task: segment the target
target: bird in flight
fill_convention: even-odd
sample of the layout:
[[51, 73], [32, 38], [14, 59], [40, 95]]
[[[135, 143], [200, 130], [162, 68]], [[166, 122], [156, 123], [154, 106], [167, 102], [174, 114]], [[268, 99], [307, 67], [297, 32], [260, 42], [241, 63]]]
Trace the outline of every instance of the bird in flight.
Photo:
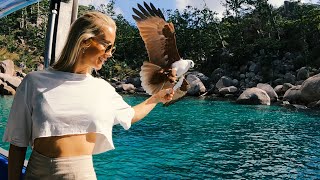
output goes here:
[[185, 60], [180, 57], [176, 44], [176, 39], [174, 25], [166, 21], [163, 14], [159, 8], [158, 9], [151, 3], [148, 5], [145, 1], [144, 6], [137, 4], [139, 10], [132, 8], [135, 14], [132, 16], [136, 23], [148, 53], [149, 61], [144, 61], [140, 73], [141, 85], [148, 94], [152, 95], [163, 89], [172, 88], [175, 92], [172, 100], [164, 105], [167, 106], [175, 102], [185, 96], [190, 86], [186, 80], [185, 75], [189, 69], [194, 67], [194, 62], [191, 60]]

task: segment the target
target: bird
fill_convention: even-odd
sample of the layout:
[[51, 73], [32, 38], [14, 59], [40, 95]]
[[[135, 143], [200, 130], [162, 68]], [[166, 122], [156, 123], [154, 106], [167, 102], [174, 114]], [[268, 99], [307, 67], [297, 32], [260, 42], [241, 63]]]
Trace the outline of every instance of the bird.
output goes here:
[[195, 66], [194, 61], [181, 58], [178, 51], [176, 43], [176, 34], [174, 26], [172, 22], [167, 22], [163, 14], [159, 8], [157, 9], [152, 3], [148, 4], [144, 1], [144, 7], [138, 3], [137, 5], [138, 9], [132, 8], [134, 13], [132, 16], [136, 23], [140, 34], [143, 40], [149, 57], [149, 61], [144, 61], [140, 71], [140, 78], [143, 89], [150, 95], [152, 95], [163, 89], [172, 88], [174, 91], [174, 95], [171, 101], [164, 104], [164, 106], [169, 106], [185, 96], [190, 86], [185, 77], [186, 73]]

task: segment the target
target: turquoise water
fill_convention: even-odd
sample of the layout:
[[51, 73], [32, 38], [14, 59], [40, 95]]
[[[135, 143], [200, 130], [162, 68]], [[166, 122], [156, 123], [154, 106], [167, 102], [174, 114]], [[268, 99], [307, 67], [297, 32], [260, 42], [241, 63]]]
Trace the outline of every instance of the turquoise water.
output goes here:
[[[158, 105], [155, 110], [151, 112], [147, 118], [135, 124], [127, 132], [117, 125], [114, 129], [113, 138], [116, 149], [93, 157], [98, 179], [320, 179], [320, 112], [290, 110], [276, 106], [252, 106], [238, 105], [231, 102], [223, 101], [203, 100], [187, 98], [167, 108]], [[3, 136], [3, 130], [13, 97], [0, 97], [0, 104], [2, 111], [0, 115], [0, 135]], [[124, 96], [129, 104], [134, 105], [144, 100], [145, 97]], [[1, 147], [8, 149], [8, 143], [0, 143]]]

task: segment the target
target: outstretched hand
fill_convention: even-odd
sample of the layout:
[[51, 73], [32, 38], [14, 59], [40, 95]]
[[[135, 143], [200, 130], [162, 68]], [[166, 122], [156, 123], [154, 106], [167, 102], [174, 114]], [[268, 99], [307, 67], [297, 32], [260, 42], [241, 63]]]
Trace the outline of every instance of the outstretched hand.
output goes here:
[[157, 102], [166, 103], [172, 100], [174, 94], [174, 90], [171, 88], [167, 88], [169, 89], [165, 89], [161, 90], [155, 94], [153, 95], [157, 101]]

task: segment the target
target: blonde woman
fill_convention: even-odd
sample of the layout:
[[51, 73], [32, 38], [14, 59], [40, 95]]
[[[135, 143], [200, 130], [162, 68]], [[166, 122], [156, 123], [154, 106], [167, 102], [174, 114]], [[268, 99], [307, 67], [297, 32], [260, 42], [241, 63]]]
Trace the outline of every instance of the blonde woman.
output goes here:
[[33, 150], [27, 168], [25, 179], [96, 179], [92, 161], [92, 155], [114, 149], [112, 138], [112, 125], [121, 124], [125, 129], [129, 129], [132, 124], [142, 119], [160, 102], [164, 103], [172, 100], [174, 90], [170, 89], [163, 90], [134, 107], [129, 106], [115, 90], [111, 85], [102, 79], [94, 78], [90, 73], [92, 69], [100, 69], [105, 62], [113, 54], [116, 34], [116, 24], [110, 17], [98, 12], [90, 12], [77, 19], [71, 27], [66, 44], [59, 59], [51, 68], [41, 71], [29, 73], [18, 88], [14, 99], [4, 135], [3, 140], [10, 143], [9, 158], [9, 179], [18, 179], [24, 162], [27, 146], [31, 146]]

